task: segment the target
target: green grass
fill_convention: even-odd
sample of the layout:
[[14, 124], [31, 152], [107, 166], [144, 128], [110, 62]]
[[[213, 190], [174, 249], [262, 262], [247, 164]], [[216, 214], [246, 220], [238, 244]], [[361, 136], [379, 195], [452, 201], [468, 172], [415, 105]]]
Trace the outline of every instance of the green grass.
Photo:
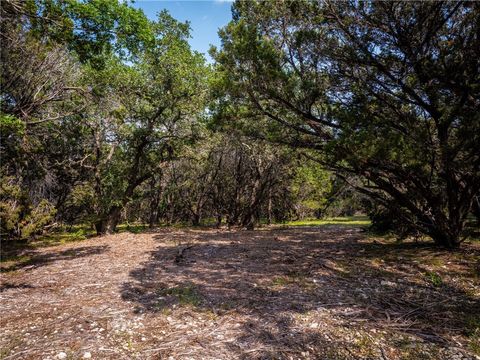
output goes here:
[[[76, 242], [85, 240], [96, 235], [96, 232], [93, 227], [86, 224], [78, 224], [80, 225], [67, 226], [63, 226], [49, 233], [32, 240], [25, 244], [21, 242], [8, 244], [8, 250], [17, 248], [20, 249], [24, 248], [33, 249], [52, 246], [56, 246], [72, 242]], [[145, 224], [125, 224], [118, 225], [117, 230], [120, 233], [124, 232], [139, 233], [144, 231], [149, 227]]]
[[69, 228], [63, 227], [56, 231], [45, 235], [29, 243], [30, 246], [34, 248], [40, 247], [62, 245], [71, 242], [81, 241], [86, 239], [95, 235], [95, 231], [90, 227], [86, 225], [76, 225]]
[[188, 285], [168, 288], [159, 290], [157, 295], [164, 296], [173, 296], [177, 299], [179, 304], [184, 306], [189, 305], [196, 307], [200, 305], [201, 301], [201, 297], [196, 288], [193, 284], [186, 284]]
[[121, 233], [122, 232], [128, 232], [137, 234], [143, 232], [148, 229], [148, 225], [146, 224], [136, 223], [132, 224], [126, 223], [128, 224], [121, 224], [117, 226], [117, 232]]
[[371, 222], [368, 216], [353, 216], [349, 217], [337, 217], [321, 219], [307, 219], [292, 221], [288, 221], [281, 224], [288, 226], [324, 226], [328, 225], [353, 226], [368, 226]]
[[443, 280], [439, 274], [438, 273], [429, 271], [425, 273], [425, 276], [430, 283], [435, 287], [439, 287], [443, 285]]

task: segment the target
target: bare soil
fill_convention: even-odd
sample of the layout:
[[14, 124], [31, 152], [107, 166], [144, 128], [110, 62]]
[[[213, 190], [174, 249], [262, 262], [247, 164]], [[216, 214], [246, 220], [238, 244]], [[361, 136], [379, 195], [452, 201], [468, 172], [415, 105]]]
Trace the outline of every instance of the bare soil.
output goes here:
[[134, 234], [126, 233], [90, 239], [77, 243], [26, 252], [28, 261], [4, 264], [2, 268], [0, 333], [1, 359], [14, 359], [241, 359], [480, 359], [480, 244], [465, 244], [459, 251], [447, 252], [427, 244], [397, 243], [366, 236], [360, 229], [347, 226], [319, 227], [271, 228], [257, 231], [190, 229], [161, 229], [152, 233]]

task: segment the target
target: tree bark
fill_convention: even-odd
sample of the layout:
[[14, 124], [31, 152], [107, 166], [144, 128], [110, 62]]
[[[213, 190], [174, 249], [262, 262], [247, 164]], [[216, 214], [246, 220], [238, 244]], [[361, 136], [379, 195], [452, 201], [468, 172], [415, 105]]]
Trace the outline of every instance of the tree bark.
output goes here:
[[268, 199], [267, 216], [267, 221], [268, 225], [272, 224], [272, 190], [270, 186], [268, 193]]
[[158, 224], [159, 218], [159, 210], [160, 196], [160, 192], [159, 190], [155, 190], [151, 200], [150, 203], [150, 209], [149, 224], [149, 228], [153, 228], [154, 226]]
[[479, 225], [480, 227], [480, 195], [474, 198], [472, 205], [472, 212], [475, 217], [477, 221], [477, 225]]
[[460, 243], [459, 239], [459, 235], [454, 233], [449, 233], [445, 231], [440, 231], [436, 229], [434, 229], [431, 233], [430, 235], [436, 244], [440, 246], [444, 247], [448, 249], [454, 249], [459, 247]]
[[95, 227], [97, 235], [101, 235], [110, 234], [114, 233], [119, 222], [121, 213], [122, 207], [118, 206], [113, 206], [108, 214], [96, 223], [95, 222]]
[[194, 213], [193, 213], [191, 217], [191, 220], [192, 226], [199, 226], [200, 224], [201, 217], [200, 214]]
[[218, 214], [216, 216], [216, 222], [215, 226], [216, 228], [220, 228], [222, 223], [222, 215]]

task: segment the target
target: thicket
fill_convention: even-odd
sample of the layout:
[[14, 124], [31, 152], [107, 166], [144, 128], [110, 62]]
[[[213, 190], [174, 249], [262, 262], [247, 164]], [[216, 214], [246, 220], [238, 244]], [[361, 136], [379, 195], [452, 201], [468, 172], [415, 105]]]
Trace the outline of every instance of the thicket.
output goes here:
[[101, 234], [113, 232], [121, 221], [138, 221], [150, 224], [186, 222], [196, 225], [206, 222], [251, 228], [260, 223], [332, 215], [350, 215], [361, 209], [369, 212], [378, 230], [395, 230], [403, 236], [422, 234], [447, 247], [456, 247], [467, 234], [464, 227], [469, 215], [479, 216], [480, 167], [479, 54], [480, 6], [476, 3], [329, 2], [299, 1], [266, 2], [238, 1], [233, 5], [233, 21], [220, 31], [221, 49], [212, 49], [213, 66], [189, 47], [190, 25], [177, 21], [164, 11], [152, 22], [142, 12], [123, 2], [100, 0], [3, 0], [1, 8], [1, 105], [0, 109], [1, 161], [0, 215], [2, 239], [29, 239], [60, 224], [89, 223]]

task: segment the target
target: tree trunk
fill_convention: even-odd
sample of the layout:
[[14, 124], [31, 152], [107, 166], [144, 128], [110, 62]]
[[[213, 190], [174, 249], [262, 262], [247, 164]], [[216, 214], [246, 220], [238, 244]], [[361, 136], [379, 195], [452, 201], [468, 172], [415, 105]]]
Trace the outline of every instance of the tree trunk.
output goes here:
[[255, 210], [251, 210], [243, 217], [242, 222], [242, 226], [243, 226], [248, 230], [254, 230], [254, 229], [256, 222]]
[[195, 213], [193, 213], [191, 217], [191, 220], [192, 226], [199, 226], [200, 224], [200, 222], [201, 218], [199, 214]]
[[454, 249], [459, 247], [460, 243], [460, 234], [463, 226], [456, 226], [450, 223], [447, 227], [443, 228], [439, 226], [434, 226], [431, 230], [429, 234], [437, 245], [442, 246], [449, 249]]
[[96, 233], [97, 235], [101, 235], [106, 234], [106, 230], [107, 222], [106, 220], [100, 220], [96, 222], [94, 226], [95, 226]]
[[216, 222], [215, 226], [216, 228], [220, 228], [222, 223], [222, 216], [219, 214], [217, 214], [216, 217]]
[[472, 212], [475, 217], [476, 217], [477, 223], [480, 227], [480, 195], [478, 196], [477, 196], [473, 199], [472, 208]]
[[159, 216], [159, 197], [156, 196], [155, 195], [150, 203], [150, 210], [149, 223], [149, 227], [151, 228], [155, 227], [156, 224], [158, 224]]
[[151, 181], [150, 182], [150, 187], [151, 195], [149, 221], [149, 228], [153, 228], [157, 223], [158, 225], [159, 215], [159, 208], [161, 193], [161, 188], [158, 181], [155, 177], [152, 177]]
[[268, 193], [268, 199], [267, 216], [267, 221], [268, 225], [272, 224], [272, 190], [270, 186]]
[[459, 237], [444, 233], [436, 233], [431, 235], [432, 238], [437, 245], [442, 246], [449, 249], [453, 249], [458, 248], [460, 244]]
[[119, 222], [122, 208], [118, 206], [114, 206], [116, 207], [112, 207], [107, 216], [104, 217], [95, 224], [95, 228], [97, 233], [97, 235], [101, 235], [110, 234], [114, 233]]
[[151, 210], [149, 220], [149, 228], [154, 228], [157, 223], [158, 225], [158, 209], [154, 209], [156, 210]]
[[246, 229], [249, 230], [254, 230], [255, 224], [255, 222], [252, 218], [246, 225]]

